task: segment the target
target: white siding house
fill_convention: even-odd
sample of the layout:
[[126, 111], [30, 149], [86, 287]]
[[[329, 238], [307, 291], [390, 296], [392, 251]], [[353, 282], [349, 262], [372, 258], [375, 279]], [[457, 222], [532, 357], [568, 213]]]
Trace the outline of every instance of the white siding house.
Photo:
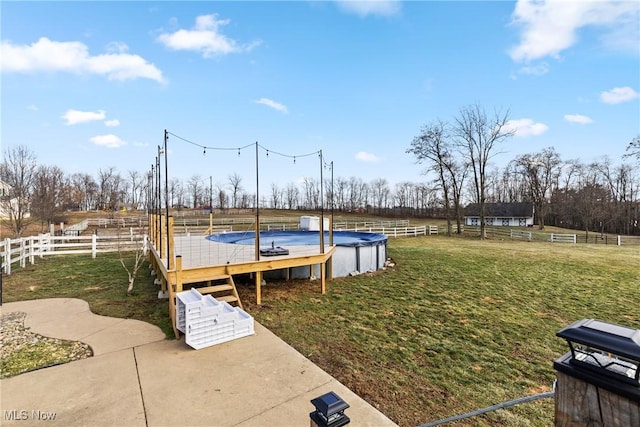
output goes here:
[[[10, 198], [11, 190], [11, 186], [4, 181], [0, 180], [0, 219], [9, 219], [11, 210], [14, 212], [18, 210], [18, 198]], [[30, 217], [29, 212], [25, 212], [25, 218]]]
[[[531, 203], [485, 203], [485, 225], [490, 226], [531, 227], [534, 223], [534, 205]], [[465, 225], [470, 226], [480, 226], [480, 208], [479, 204], [474, 203], [468, 205], [464, 211]]]

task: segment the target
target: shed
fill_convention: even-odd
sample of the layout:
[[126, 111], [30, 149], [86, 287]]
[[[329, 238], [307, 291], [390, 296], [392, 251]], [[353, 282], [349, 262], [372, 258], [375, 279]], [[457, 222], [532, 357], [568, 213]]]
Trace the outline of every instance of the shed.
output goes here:
[[[531, 227], [534, 223], [534, 217], [535, 211], [533, 203], [485, 203], [485, 225], [492, 226]], [[477, 203], [471, 203], [465, 207], [464, 211], [465, 225], [470, 226], [480, 226], [480, 205]]]

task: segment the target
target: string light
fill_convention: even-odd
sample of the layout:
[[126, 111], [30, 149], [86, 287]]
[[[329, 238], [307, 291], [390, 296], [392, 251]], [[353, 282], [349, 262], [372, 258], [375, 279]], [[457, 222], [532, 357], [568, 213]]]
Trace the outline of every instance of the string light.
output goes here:
[[266, 157], [269, 157], [270, 154], [275, 154], [284, 157], [292, 158], [295, 164], [298, 157], [306, 157], [314, 155], [318, 155], [322, 158], [320, 150], [305, 154], [290, 155], [268, 149], [262, 146], [257, 143], [253, 143], [240, 147], [213, 147], [205, 145], [200, 144], [182, 137], [171, 132], [167, 131], [167, 135], [171, 135], [176, 138], [190, 144], [203, 149], [203, 156], [206, 156], [207, 149], [212, 150], [219, 150], [221, 151], [236, 150], [239, 158], [241, 155], [241, 151], [247, 148], [257, 146], [262, 149], [266, 152]]

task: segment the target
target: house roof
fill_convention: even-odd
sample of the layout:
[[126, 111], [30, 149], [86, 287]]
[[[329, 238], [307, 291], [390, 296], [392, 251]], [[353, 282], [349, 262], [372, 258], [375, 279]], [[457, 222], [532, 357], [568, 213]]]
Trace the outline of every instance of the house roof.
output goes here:
[[[533, 217], [534, 213], [534, 207], [533, 203], [485, 203], [485, 216], [490, 217]], [[471, 203], [464, 208], [464, 217], [480, 217], [480, 205], [476, 203]]]

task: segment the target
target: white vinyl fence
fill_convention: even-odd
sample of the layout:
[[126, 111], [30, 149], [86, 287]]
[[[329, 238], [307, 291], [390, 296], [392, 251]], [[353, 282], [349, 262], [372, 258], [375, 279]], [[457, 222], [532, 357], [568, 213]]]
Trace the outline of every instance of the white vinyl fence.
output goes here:
[[40, 258], [51, 255], [84, 254], [91, 254], [94, 259], [98, 253], [116, 252], [120, 250], [129, 251], [141, 249], [146, 252], [148, 245], [148, 239], [147, 235], [134, 234], [132, 228], [128, 234], [119, 235], [105, 235], [101, 236], [96, 234], [84, 236], [73, 236], [69, 235], [53, 236], [49, 233], [17, 239], [5, 239], [0, 241], [0, 248], [1, 270], [8, 275], [11, 274], [12, 265], [17, 264], [23, 268], [29, 263], [33, 265], [36, 257]]

